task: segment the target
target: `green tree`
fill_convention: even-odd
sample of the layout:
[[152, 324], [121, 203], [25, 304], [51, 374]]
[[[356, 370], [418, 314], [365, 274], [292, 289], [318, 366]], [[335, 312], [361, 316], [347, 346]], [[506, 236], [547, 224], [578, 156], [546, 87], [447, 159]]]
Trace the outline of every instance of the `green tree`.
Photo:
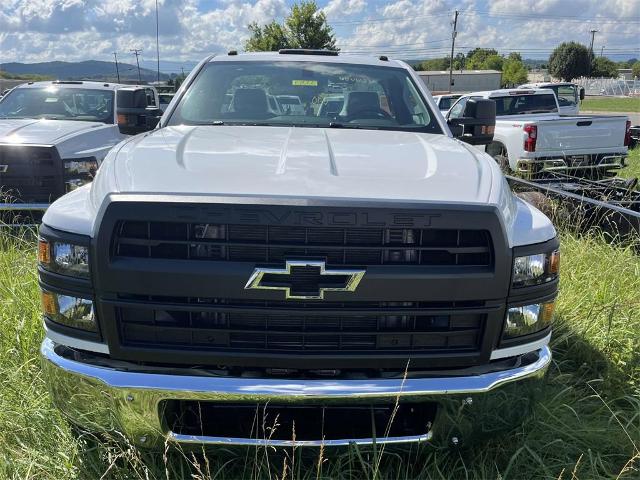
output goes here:
[[586, 46], [575, 42], [564, 42], [555, 49], [550, 56], [549, 61], [549, 72], [554, 76], [566, 81], [588, 74], [591, 62], [591, 54]]
[[618, 78], [618, 65], [606, 57], [598, 57], [594, 59], [591, 71], [590, 76], [595, 77]]
[[418, 64], [418, 71], [435, 71], [448, 70], [450, 61], [448, 57], [444, 57], [442, 58], [438, 58], [426, 60]]
[[251, 33], [251, 37], [245, 42], [245, 51], [276, 51], [285, 48], [292, 48], [289, 39], [283, 26], [274, 21], [262, 27], [255, 22], [247, 25]]
[[297, 48], [338, 50], [333, 29], [328, 25], [325, 13], [319, 10], [315, 1], [311, 0], [294, 4], [290, 13], [282, 25], [275, 21], [261, 27], [255, 22], [247, 26], [252, 36], [245, 43], [245, 51], [276, 51], [283, 48]]
[[465, 68], [470, 69], [483, 69], [483, 64], [487, 58], [496, 55], [497, 57], [498, 53], [495, 49], [486, 49], [478, 47], [468, 52], [466, 59]]
[[502, 87], [511, 87], [527, 82], [528, 70], [523, 62], [520, 53], [512, 52], [504, 61], [502, 72]]
[[485, 70], [496, 70], [500, 71], [503, 67], [504, 59], [502, 56], [495, 54], [497, 55], [491, 55], [485, 58], [481, 65], [480, 69]]
[[456, 70], [461, 70], [465, 68], [466, 61], [466, 57], [463, 53], [459, 53], [454, 57], [453, 64], [453, 68]]
[[640, 78], [640, 61], [636, 61], [632, 66], [632, 74], [634, 78]]

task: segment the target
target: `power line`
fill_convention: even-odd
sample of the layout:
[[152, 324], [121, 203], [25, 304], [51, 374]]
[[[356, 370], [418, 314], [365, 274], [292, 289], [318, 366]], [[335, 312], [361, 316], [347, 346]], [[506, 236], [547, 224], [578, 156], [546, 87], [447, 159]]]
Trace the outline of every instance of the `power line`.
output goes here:
[[[459, 13], [466, 13], [497, 18], [515, 18], [526, 19], [532, 21], [564, 21], [581, 22], [590, 21], [602, 24], [633, 24], [640, 23], [640, 17], [630, 17], [626, 19], [611, 19], [599, 17], [561, 16], [555, 15], [533, 14], [521, 14], [498, 11], [483, 11], [470, 8], [468, 9], [460, 10]], [[371, 17], [361, 20], [355, 20], [331, 22], [331, 26], [354, 25], [376, 23], [382, 23], [396, 21], [402, 21], [429, 18], [435, 18], [449, 15], [453, 12], [449, 10], [438, 13], [411, 16], [391, 17]]]
[[434, 40], [416, 42], [406, 43], [397, 43], [385, 45], [361, 45], [361, 42], [350, 43], [346, 44], [340, 44], [337, 46], [342, 47], [356, 46], [360, 48], [373, 48], [371, 49], [380, 48], [397, 47], [418, 45], [431, 44], [435, 43], [448, 42], [449, 38]]

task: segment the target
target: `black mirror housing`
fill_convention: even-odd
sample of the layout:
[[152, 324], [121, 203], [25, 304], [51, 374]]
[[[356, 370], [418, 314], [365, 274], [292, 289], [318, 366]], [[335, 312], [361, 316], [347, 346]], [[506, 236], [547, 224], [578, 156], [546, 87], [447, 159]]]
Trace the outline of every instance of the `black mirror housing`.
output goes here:
[[465, 105], [462, 117], [456, 118], [449, 118], [448, 123], [453, 135], [463, 141], [472, 145], [487, 145], [493, 141], [496, 119], [496, 106], [494, 100], [470, 98]]
[[156, 127], [162, 115], [162, 111], [156, 107], [148, 107], [144, 108], [119, 108], [117, 112], [118, 124], [120, 132], [126, 135], [135, 135], [152, 130]]
[[579, 93], [579, 97], [581, 101], [584, 100], [585, 96], [585, 91], [584, 87], [580, 87]]

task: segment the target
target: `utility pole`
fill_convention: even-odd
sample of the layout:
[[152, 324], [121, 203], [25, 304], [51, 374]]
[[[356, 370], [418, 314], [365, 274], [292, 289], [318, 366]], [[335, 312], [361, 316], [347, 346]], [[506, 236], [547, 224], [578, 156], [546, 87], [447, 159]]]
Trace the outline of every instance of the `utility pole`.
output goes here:
[[601, 48], [601, 52], [600, 57], [603, 57], [603, 51], [605, 47], [604, 44]]
[[598, 31], [598, 30], [593, 29], [591, 30], [590, 31], [591, 35], [591, 39], [590, 50], [593, 55], [593, 49], [595, 33], [599, 32]]
[[452, 90], [453, 80], [452, 75], [455, 41], [457, 34], [457, 21], [459, 13], [456, 9], [453, 24], [452, 38], [451, 53], [450, 59], [449, 80], [449, 86], [448, 91], [450, 94]]
[[591, 29], [593, 30], [590, 30], [591, 36], [591, 41], [589, 51], [590, 49], [590, 59], [588, 67], [588, 71], [590, 75], [591, 73], [592, 65], [592, 61], [595, 57], [594, 56], [593, 48], [594, 42], [595, 33], [599, 31], [595, 29]]
[[158, 4], [158, 0], [155, 1], [156, 13], [156, 37], [157, 59], [157, 81], [159, 84], [160, 80], [160, 72], [159, 45], [159, 21]]
[[118, 63], [117, 58], [117, 52], [113, 52], [114, 57], [115, 61], [115, 64], [117, 76], [117, 82], [120, 83], [120, 79]]
[[141, 79], [141, 75], [139, 63], [139, 56], [142, 52], [142, 49], [130, 49], [131, 52], [135, 55], [136, 59], [138, 74], [139, 84], [143, 83], [142, 82]]

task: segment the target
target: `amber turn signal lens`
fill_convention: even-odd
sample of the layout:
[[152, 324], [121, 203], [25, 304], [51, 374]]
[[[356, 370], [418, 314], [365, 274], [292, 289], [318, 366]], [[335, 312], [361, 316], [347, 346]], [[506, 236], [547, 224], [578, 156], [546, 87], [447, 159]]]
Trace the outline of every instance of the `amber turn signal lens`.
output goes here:
[[50, 245], [48, 241], [39, 238], [38, 247], [38, 259], [39, 263], [46, 264], [46, 265], [50, 264], [51, 257], [50, 254]]
[[58, 308], [56, 296], [52, 293], [47, 291], [41, 291], [41, 297], [43, 310], [46, 315], [55, 316], [58, 312]]
[[555, 309], [555, 302], [551, 302], [542, 304], [542, 309], [540, 319], [541, 324], [546, 325], [550, 324], [553, 318], [554, 313]]
[[559, 272], [560, 264], [560, 252], [561, 251], [557, 250], [550, 255], [549, 266], [549, 273], [552, 274], [556, 274], [556, 276]]

